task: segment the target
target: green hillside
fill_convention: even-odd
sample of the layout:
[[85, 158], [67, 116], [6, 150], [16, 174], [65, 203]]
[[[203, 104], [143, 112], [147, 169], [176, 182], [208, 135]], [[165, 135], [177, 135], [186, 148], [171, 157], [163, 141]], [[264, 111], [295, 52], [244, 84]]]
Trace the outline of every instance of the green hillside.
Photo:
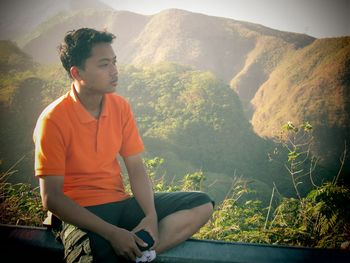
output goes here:
[[10, 99], [16, 85], [24, 79], [33, 75], [31, 71], [37, 66], [33, 61], [31, 57], [18, 48], [16, 44], [11, 41], [5, 40], [0, 40], [0, 104], [4, 105], [8, 105], [10, 103]]
[[24, 71], [30, 69], [34, 66], [34, 63], [31, 57], [19, 49], [16, 44], [8, 40], [0, 40], [0, 75], [4, 75], [6, 74]]
[[[196, 71], [174, 64], [162, 64], [152, 67], [146, 67], [141, 71], [129, 66], [121, 73], [122, 78], [126, 74], [130, 79], [121, 79], [120, 87], [117, 91], [132, 100], [142, 133], [147, 137], [165, 140], [178, 148], [178, 153], [186, 160], [190, 160], [198, 167], [209, 168], [213, 171], [233, 172], [235, 168], [244, 165], [244, 156], [235, 154], [244, 148], [250, 139], [257, 139], [253, 134], [250, 126], [243, 114], [241, 104], [236, 94], [230, 88], [215, 77], [212, 73]], [[222, 156], [228, 157], [224, 165]], [[250, 134], [245, 138], [246, 133]]]
[[[215, 175], [220, 174], [226, 175], [227, 179], [240, 175], [247, 179], [252, 179], [270, 185], [272, 178], [282, 183], [283, 179], [272, 172], [275, 168], [267, 160], [267, 153], [272, 144], [256, 136], [253, 132], [250, 124], [244, 116], [242, 106], [237, 94], [210, 72], [197, 71], [175, 64], [163, 63], [152, 67], [136, 68], [132, 66], [122, 68], [120, 72], [121, 80], [117, 92], [128, 98], [133, 106], [141, 132], [146, 143], [147, 152], [151, 157], [156, 156], [164, 157], [169, 164], [166, 168], [168, 180], [187, 172], [200, 169], [204, 172]], [[208, 178], [212, 181], [216, 178]], [[230, 185], [230, 179], [226, 183]]]

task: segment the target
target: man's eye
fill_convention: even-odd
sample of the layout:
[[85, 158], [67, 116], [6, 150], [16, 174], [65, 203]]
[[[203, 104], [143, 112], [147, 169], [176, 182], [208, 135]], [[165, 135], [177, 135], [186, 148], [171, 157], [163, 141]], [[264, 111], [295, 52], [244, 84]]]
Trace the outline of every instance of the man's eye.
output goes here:
[[99, 67], [107, 67], [109, 65], [107, 64], [103, 64], [99, 65]]

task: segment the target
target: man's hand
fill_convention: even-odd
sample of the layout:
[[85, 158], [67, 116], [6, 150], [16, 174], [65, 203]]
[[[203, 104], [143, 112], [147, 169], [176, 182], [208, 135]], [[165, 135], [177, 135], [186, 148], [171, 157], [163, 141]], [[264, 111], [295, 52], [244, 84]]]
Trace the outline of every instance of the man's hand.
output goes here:
[[119, 228], [115, 228], [115, 231], [110, 235], [108, 239], [117, 255], [119, 255], [129, 260], [135, 261], [137, 256], [138, 257], [142, 257], [142, 253], [138, 247], [137, 244], [141, 246], [147, 246], [147, 244], [141, 239], [135, 235], [136, 234], [125, 229]]
[[128, 171], [131, 189], [138, 203], [143, 211], [145, 216], [138, 225], [133, 231], [135, 233], [140, 230], [144, 230], [149, 232], [155, 242], [151, 249], [153, 249], [157, 246], [158, 242], [158, 220], [155, 208], [154, 201], [154, 195], [152, 187], [152, 183], [146, 172], [140, 153], [132, 156], [126, 157], [124, 159], [127, 170]]
[[151, 248], [152, 250], [156, 248], [158, 244], [158, 221], [157, 216], [156, 214], [152, 214], [144, 217], [139, 224], [139, 225], [134, 228], [132, 232], [135, 233], [140, 230], [142, 230], [142, 229], [146, 231], [150, 234], [154, 241], [154, 243], [152, 247]]

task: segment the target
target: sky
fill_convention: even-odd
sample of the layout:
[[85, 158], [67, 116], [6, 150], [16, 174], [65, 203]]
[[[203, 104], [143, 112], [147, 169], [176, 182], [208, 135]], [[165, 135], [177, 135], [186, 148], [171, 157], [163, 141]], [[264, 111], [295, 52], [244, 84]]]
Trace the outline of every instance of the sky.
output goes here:
[[152, 15], [169, 8], [175, 8], [216, 16], [224, 17], [260, 24], [277, 30], [307, 34], [314, 37], [321, 38], [329, 37], [350, 36], [350, 0], [100, 0], [118, 10], [126, 10], [141, 14]]

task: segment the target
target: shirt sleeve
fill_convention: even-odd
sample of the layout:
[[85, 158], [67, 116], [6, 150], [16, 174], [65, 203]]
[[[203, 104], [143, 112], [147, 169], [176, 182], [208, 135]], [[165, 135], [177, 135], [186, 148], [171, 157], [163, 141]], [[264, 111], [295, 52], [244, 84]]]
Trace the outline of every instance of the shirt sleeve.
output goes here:
[[122, 143], [120, 151], [120, 155], [124, 157], [126, 157], [134, 155], [140, 153], [144, 151], [144, 145], [138, 130], [137, 125], [130, 106], [126, 101], [125, 111], [123, 113], [123, 120], [122, 139]]
[[65, 171], [65, 148], [64, 139], [60, 130], [58, 126], [54, 122], [46, 118], [42, 118], [44, 119], [39, 120], [35, 128], [33, 137], [35, 145], [35, 176], [50, 175], [64, 175]]

